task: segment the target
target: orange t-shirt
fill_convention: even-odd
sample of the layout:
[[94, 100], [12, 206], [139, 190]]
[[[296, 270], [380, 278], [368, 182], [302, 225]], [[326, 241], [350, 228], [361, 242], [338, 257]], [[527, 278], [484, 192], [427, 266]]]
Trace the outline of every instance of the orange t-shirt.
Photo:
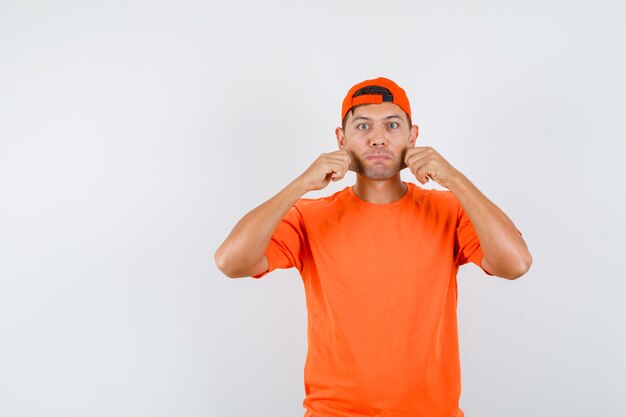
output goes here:
[[389, 204], [372, 204], [358, 198], [350, 186], [324, 199], [300, 199], [277, 226], [266, 252], [270, 270], [253, 277], [258, 278], [277, 268], [296, 267], [301, 274], [305, 288], [308, 317], [308, 349], [304, 371], [306, 417], [460, 417], [464, 415], [459, 406], [461, 386], [457, 323], [457, 272], [459, 265], [472, 262], [480, 266], [483, 254], [472, 224], [454, 194], [448, 191], [426, 190], [406, 182], [408, 190], [402, 198]]

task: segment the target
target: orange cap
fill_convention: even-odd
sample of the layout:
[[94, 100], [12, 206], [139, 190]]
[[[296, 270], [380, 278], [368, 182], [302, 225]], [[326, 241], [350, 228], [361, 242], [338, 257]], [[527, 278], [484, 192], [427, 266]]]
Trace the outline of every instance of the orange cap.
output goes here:
[[[404, 90], [393, 81], [384, 77], [380, 77], [375, 79], [366, 80], [355, 85], [349, 90], [343, 101], [341, 118], [342, 122], [348, 112], [352, 108], [358, 105], [367, 104], [379, 104], [385, 102], [391, 102], [397, 105], [406, 112], [411, 120], [411, 112], [408, 98]], [[391, 97], [380, 95], [382, 94], [366, 94], [355, 97], [353, 96], [358, 90], [368, 86], [378, 86], [386, 88], [391, 92]]]

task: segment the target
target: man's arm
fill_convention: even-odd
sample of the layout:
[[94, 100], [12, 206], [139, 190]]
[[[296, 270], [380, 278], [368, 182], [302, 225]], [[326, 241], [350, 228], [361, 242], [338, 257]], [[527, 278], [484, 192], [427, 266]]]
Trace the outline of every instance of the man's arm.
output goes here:
[[350, 159], [346, 151], [342, 150], [320, 155], [306, 171], [273, 197], [248, 213], [237, 223], [229, 235], [216, 251], [214, 256], [216, 264], [223, 273], [232, 278], [246, 277], [255, 275], [267, 271], [269, 265], [265, 253], [275, 229], [283, 218], [299, 198], [309, 191], [322, 189], [332, 181], [337, 181], [344, 177], [348, 169]]
[[529, 269], [532, 263], [532, 257], [525, 242], [515, 226], [508, 216], [492, 202], [462, 174], [458, 173], [448, 184], [448, 188], [455, 194], [470, 219], [478, 237], [484, 256], [481, 262], [482, 267], [493, 275], [509, 279], [515, 279], [525, 274]]
[[515, 279], [525, 274], [529, 269], [532, 263], [532, 257], [525, 242], [509, 217], [477, 189], [464, 175], [449, 164], [443, 157], [430, 147], [410, 148], [405, 158], [405, 162], [420, 183], [424, 184], [431, 178], [454, 193], [463, 208], [470, 219], [478, 237], [484, 256], [481, 262], [482, 267], [493, 275], [509, 279]]

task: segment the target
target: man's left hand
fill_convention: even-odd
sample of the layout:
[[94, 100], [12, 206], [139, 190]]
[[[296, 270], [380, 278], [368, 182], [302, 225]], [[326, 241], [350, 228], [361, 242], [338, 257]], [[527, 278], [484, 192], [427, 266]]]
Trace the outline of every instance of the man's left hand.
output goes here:
[[421, 184], [426, 184], [430, 178], [443, 187], [449, 188], [449, 183], [461, 173], [457, 170], [436, 151], [430, 147], [414, 147], [408, 149], [404, 158], [404, 162], [411, 172]]

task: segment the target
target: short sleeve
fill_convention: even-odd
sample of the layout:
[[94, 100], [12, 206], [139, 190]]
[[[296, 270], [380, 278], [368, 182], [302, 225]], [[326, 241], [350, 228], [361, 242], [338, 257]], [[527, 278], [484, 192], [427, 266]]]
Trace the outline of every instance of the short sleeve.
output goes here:
[[303, 255], [305, 246], [305, 234], [301, 212], [294, 205], [283, 218], [276, 228], [273, 234], [265, 253], [269, 264], [268, 270], [259, 274], [252, 276], [252, 278], [260, 278], [275, 269], [283, 269], [295, 267], [300, 271], [302, 270]]
[[474, 228], [469, 217], [465, 212], [460, 203], [457, 220], [456, 238], [457, 250], [457, 262], [459, 266], [470, 262], [480, 267], [483, 271], [489, 275], [493, 275], [483, 268], [481, 262], [484, 255]]

